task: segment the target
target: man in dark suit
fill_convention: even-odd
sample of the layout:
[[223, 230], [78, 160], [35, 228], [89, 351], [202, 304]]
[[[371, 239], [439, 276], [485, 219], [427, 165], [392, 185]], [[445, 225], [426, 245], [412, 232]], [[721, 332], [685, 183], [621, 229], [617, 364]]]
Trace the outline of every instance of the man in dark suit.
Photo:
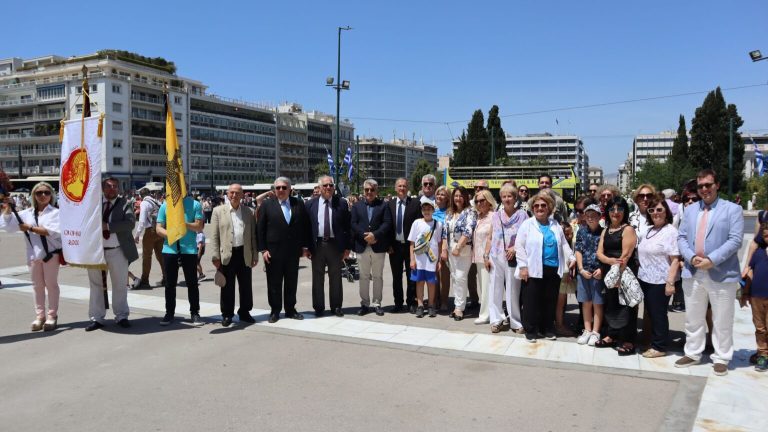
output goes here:
[[[407, 238], [413, 221], [421, 217], [421, 205], [419, 199], [411, 199], [406, 208], [405, 213], [408, 217], [404, 222], [404, 229], [406, 225], [408, 229], [404, 233], [406, 240]], [[434, 203], [435, 199], [436, 183], [437, 182], [435, 176], [431, 174], [427, 174], [422, 177], [420, 196], [426, 197]], [[417, 305], [415, 298], [415, 284], [409, 280], [407, 297], [406, 299], [410, 314], [416, 314]], [[410, 274], [410, 267], [406, 267], [406, 275]], [[409, 256], [405, 257], [410, 263]], [[409, 248], [407, 254], [411, 254]]]
[[[422, 216], [418, 201], [408, 195], [408, 179], [401, 177], [396, 180], [395, 185], [396, 196], [388, 201], [388, 208], [392, 221], [392, 228], [390, 232], [390, 240], [389, 259], [393, 280], [393, 289], [394, 305], [392, 312], [399, 313], [405, 310], [403, 305], [404, 301], [408, 307], [416, 305], [416, 299], [415, 283], [407, 276], [410, 271], [410, 253], [408, 237], [413, 222]], [[403, 276], [405, 272], [407, 288], [405, 299], [403, 291]], [[413, 200], [415, 205], [410, 204]]]
[[257, 244], [265, 264], [267, 276], [268, 298], [271, 309], [269, 323], [277, 322], [284, 301], [285, 317], [300, 320], [304, 317], [295, 309], [299, 262], [301, 255], [309, 256], [311, 229], [307, 212], [303, 200], [291, 196], [291, 181], [285, 177], [279, 177], [274, 181], [275, 198], [265, 200], [258, 211], [257, 236]]
[[[361, 307], [357, 314], [361, 316], [367, 314], [372, 305], [377, 315], [384, 315], [381, 305], [383, 286], [383, 269], [385, 257], [390, 245], [392, 219], [389, 211], [382, 199], [378, 197], [378, 183], [372, 179], [367, 179], [364, 183], [365, 200], [360, 201], [352, 208], [352, 231], [354, 242], [353, 248], [357, 254], [360, 271], [360, 285]], [[369, 286], [372, 279], [373, 283], [373, 299], [370, 298]]]
[[307, 211], [310, 221], [312, 233], [310, 240], [310, 250], [312, 262], [312, 288], [313, 308], [317, 317], [322, 317], [325, 307], [324, 278], [327, 266], [329, 282], [330, 307], [334, 314], [339, 317], [343, 316], [342, 308], [343, 296], [341, 271], [342, 265], [342, 260], [348, 258], [352, 244], [351, 233], [351, 216], [347, 201], [339, 196], [334, 194], [335, 188], [332, 177], [326, 175], [319, 178], [320, 195], [311, 199], [307, 204]]

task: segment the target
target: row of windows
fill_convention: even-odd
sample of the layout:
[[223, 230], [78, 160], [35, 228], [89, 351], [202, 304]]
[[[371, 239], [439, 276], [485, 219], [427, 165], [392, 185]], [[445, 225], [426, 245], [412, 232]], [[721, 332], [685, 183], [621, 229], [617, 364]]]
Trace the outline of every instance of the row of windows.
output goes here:
[[207, 155], [209, 158], [211, 153], [221, 156], [225, 156], [245, 158], [275, 159], [275, 148], [265, 148], [250, 146], [246, 147], [242, 146], [232, 146], [215, 144], [203, 143], [192, 141], [191, 146], [191, 154], [196, 155]]
[[165, 167], [165, 161], [161, 160], [154, 160], [136, 159], [132, 159], [132, 166], [137, 167]]
[[[92, 84], [94, 85], [90, 85], [90, 94], [96, 93], [98, 92], [98, 88], [96, 84]], [[82, 86], [76, 86], [75, 89], [75, 93], [78, 94], [82, 94], [82, 90], [83, 90]]]
[[42, 87], [37, 89], [37, 95], [39, 99], [46, 99], [64, 97], [65, 95], [65, 87], [62, 83], [62, 85], [56, 86]]
[[265, 134], [274, 136], [276, 132], [276, 128], [271, 125], [266, 125], [258, 123], [205, 115], [194, 112], [190, 114], [190, 120], [191, 124], [204, 127], [220, 129], [257, 134]]
[[[237, 159], [214, 158], [213, 165], [215, 169], [225, 169], [229, 171], [250, 171], [255, 169], [258, 170], [275, 170], [275, 164], [274, 160], [246, 159], [235, 158]], [[210, 158], [207, 157], [191, 156], [190, 161], [192, 169], [210, 169]]]
[[273, 148], [276, 146], [276, 141], [274, 136], [267, 136], [246, 134], [234, 132], [230, 132], [197, 128], [191, 128], [191, 135], [192, 139], [227, 143], [235, 144], [252, 145]]
[[132, 110], [132, 116], [135, 118], [150, 120], [159, 121], [163, 121], [163, 117], [161, 112], [153, 110], [141, 108], [133, 107]]

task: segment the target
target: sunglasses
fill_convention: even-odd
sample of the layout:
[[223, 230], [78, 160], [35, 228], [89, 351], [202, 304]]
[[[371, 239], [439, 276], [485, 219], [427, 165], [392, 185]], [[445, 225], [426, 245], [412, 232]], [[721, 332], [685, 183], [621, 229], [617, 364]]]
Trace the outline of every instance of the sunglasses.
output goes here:
[[332, 183], [328, 183], [330, 184], [326, 184], [320, 185], [324, 188], [333, 188], [335, 185]]
[[483, 186], [475, 186], [474, 189], [476, 191], [484, 190], [487, 188]]
[[287, 190], [288, 188], [288, 186], [275, 186], [275, 190]]
[[535, 209], [544, 209], [548, 208], [547, 204], [543, 204], [539, 203], [540, 204], [534, 204], [533, 207]]
[[375, 192], [377, 190], [374, 188], [364, 188], [364, 192], [367, 193], [371, 192]]
[[697, 189], [701, 190], [702, 189], [709, 189], [713, 187], [715, 183], [701, 183], [697, 184]]
[[640, 200], [646, 200], [652, 198], [653, 194], [651, 193], [647, 193], [643, 194], [638, 194], [637, 197]]
[[609, 199], [613, 197], [613, 194], [609, 193], [605, 193], [600, 195], [601, 198], [609, 198]]
[[521, 194], [527, 194], [528, 192], [528, 190], [526, 189], [520, 189], [519, 192]]
[[689, 196], [684, 199], [684, 202], [689, 203], [687, 202], [692, 202], [694, 203], [699, 201], [701, 199], [697, 196]]
[[597, 189], [590, 189], [589, 192], [590, 194], [594, 194], [597, 193]]
[[624, 209], [619, 207], [614, 207], [608, 210], [610, 211], [608, 212], [613, 213], [623, 213], [624, 211]]
[[476, 205], [478, 205], [482, 203], [486, 203], [488, 201], [485, 199], [479, 199], [481, 200], [476, 199], [475, 201]]
[[432, 182], [424, 182], [423, 185], [423, 186], [427, 187], [425, 186], [433, 186], [436, 184]]
[[35, 194], [37, 196], [49, 196], [51, 195], [51, 191], [45, 190], [38, 190], [40, 191], [36, 191]]
[[661, 208], [651, 208], [647, 209], [648, 214], [661, 213], [665, 212], [665, 210], [662, 206]]

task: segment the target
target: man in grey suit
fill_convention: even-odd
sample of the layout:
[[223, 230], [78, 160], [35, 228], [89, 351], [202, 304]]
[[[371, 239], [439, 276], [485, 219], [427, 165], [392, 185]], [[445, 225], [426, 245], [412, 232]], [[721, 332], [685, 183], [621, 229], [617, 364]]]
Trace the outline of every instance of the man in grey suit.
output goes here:
[[256, 323], [255, 319], [249, 314], [253, 306], [252, 281], [252, 269], [258, 262], [255, 222], [253, 210], [241, 203], [243, 196], [242, 186], [238, 184], [231, 184], [227, 191], [227, 203], [214, 208], [211, 219], [212, 231], [211, 238], [212, 264], [225, 275], [226, 283], [221, 289], [220, 301], [222, 316], [222, 325], [227, 328], [231, 323], [234, 316], [235, 296], [235, 279], [238, 283], [240, 300], [238, 315], [241, 322], [250, 323]]
[[[103, 198], [102, 203], [102, 230], [104, 254], [112, 287], [112, 308], [118, 325], [123, 328], [131, 327], [128, 320], [129, 310], [127, 299], [127, 287], [129, 264], [138, 259], [138, 252], [132, 235], [132, 231], [135, 225], [135, 216], [133, 206], [124, 198], [118, 197], [119, 189], [119, 181], [111, 176], [102, 181]], [[105, 326], [106, 307], [104, 299], [104, 280], [100, 269], [88, 269], [90, 289], [89, 316], [92, 323], [84, 329], [89, 332]]]
[[701, 201], [686, 208], [679, 230], [678, 246], [685, 263], [682, 273], [686, 310], [685, 330], [686, 334], [685, 355], [675, 363], [675, 367], [686, 367], [699, 363], [705, 347], [706, 333], [706, 316], [708, 304], [711, 304], [713, 321], [712, 340], [715, 352], [712, 356], [714, 374], [726, 375], [733, 352], [733, 327], [736, 292], [740, 278], [740, 269], [737, 254], [742, 244], [744, 220], [741, 206], [718, 198], [719, 181], [715, 172], [709, 168], [699, 172], [697, 176], [697, 188]]

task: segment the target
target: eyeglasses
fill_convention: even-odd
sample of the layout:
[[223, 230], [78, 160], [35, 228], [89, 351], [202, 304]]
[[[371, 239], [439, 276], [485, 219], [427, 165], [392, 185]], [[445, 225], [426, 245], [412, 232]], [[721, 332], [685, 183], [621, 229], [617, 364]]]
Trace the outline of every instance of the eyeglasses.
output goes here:
[[637, 198], [640, 200], [646, 200], [652, 198], [653, 194], [651, 193], [647, 193], [643, 194], [637, 194]]
[[589, 192], [590, 194], [594, 194], [597, 193], [597, 189], [590, 189]]
[[534, 204], [533, 207], [535, 209], [544, 209], [548, 208], [548, 206], [547, 204], [537, 203], [538, 204]]
[[600, 195], [601, 198], [607, 198], [609, 199], [613, 197], [613, 194], [611, 193], [605, 193]]
[[694, 203], [699, 201], [700, 199], [699, 197], [695, 195], [693, 195], [686, 197], [684, 200], [685, 203], [693, 202]]
[[47, 190], [39, 190], [35, 192], [36, 197], [37, 196], [49, 196], [51, 195], [51, 191]]
[[519, 189], [519, 193], [522, 194], [527, 194], [528, 192], [528, 190], [526, 189]]
[[701, 183], [697, 184], [697, 189], [701, 190], [702, 189], [709, 189], [713, 187], [715, 183]]
[[374, 188], [364, 188], [364, 192], [367, 193], [371, 192], [375, 192], [377, 190]]
[[623, 213], [624, 211], [624, 209], [619, 207], [614, 207], [608, 210], [610, 211], [608, 212], [613, 213]]
[[288, 188], [288, 186], [275, 186], [275, 190], [287, 190]]
[[662, 207], [660, 208], [651, 208], [647, 209], [647, 212], [650, 214], [658, 213], [662, 213], [666, 210]]
[[478, 205], [482, 203], [487, 203], [487, 200], [485, 199], [476, 199], [475, 201], [476, 205]]
[[426, 186], [430, 186], [430, 187], [435, 185], [435, 183], [431, 182], [424, 182], [422, 185], [426, 187]]
[[475, 186], [474, 189], [476, 191], [484, 190], [487, 188], [484, 186]]
[[332, 183], [328, 183], [330, 184], [326, 184], [320, 185], [324, 188], [333, 188], [335, 185]]

